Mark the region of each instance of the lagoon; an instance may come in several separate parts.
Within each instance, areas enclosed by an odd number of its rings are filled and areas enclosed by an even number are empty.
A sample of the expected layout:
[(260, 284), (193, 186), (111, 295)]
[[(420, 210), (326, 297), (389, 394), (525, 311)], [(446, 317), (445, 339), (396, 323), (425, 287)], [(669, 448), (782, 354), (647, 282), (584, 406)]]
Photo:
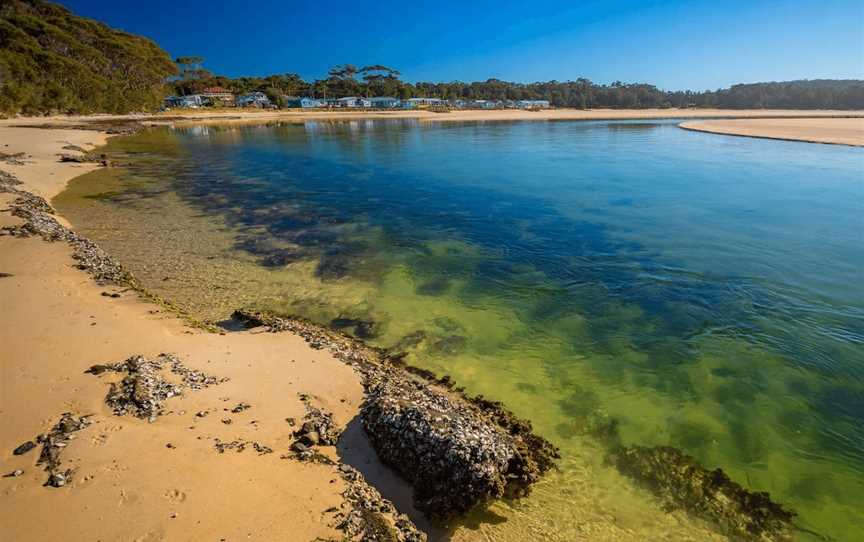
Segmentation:
[(681, 513), (666, 514), (650, 495), (604, 463), (611, 444), (677, 446), (710, 468), (721, 467), (746, 488), (765, 491), (799, 513), (800, 538), (852, 540), (864, 525), (864, 271), (864, 152), (856, 148), (739, 138), (683, 131), (670, 121), (441, 123), (373, 120), (158, 128), (112, 141), (104, 151), (126, 165), (77, 178), (53, 203), (74, 226), (128, 266), (144, 285), (199, 317), (219, 321), (242, 305), (302, 316), (344, 329), (377, 345), (406, 352), (408, 362), (450, 376), (469, 391), (500, 400), (562, 449), (562, 464), (523, 502), (495, 504), (488, 512), (466, 520), (455, 539), (703, 538), (705, 526)]

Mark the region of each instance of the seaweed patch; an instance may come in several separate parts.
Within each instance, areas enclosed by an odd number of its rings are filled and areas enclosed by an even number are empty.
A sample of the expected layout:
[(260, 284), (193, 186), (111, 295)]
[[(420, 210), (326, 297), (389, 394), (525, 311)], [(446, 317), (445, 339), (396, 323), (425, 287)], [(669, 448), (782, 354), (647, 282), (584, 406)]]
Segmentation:
[(767, 492), (751, 492), (733, 481), (720, 469), (708, 470), (691, 457), (676, 448), (666, 446), (654, 447), (631, 446), (616, 448), (607, 458), (620, 472), (642, 484), (654, 493), (668, 509), (679, 508), (717, 524), (727, 535), (752, 540), (777, 541), (791, 540), (792, 521), (796, 514), (771, 500)]

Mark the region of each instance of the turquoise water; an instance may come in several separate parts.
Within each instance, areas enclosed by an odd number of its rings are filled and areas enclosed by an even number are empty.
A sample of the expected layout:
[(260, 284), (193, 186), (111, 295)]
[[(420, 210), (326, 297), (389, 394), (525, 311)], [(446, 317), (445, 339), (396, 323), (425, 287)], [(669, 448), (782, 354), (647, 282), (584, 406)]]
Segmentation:
[(495, 521), (479, 518), (455, 538), (523, 539), (527, 536), (552, 539), (699, 538), (702, 525), (677, 516), (674, 522), (645, 494), (604, 466), (605, 443), (596, 427), (616, 427), (616, 443), (679, 446), (709, 467), (721, 467), (744, 486), (767, 492), (799, 513), (800, 536), (852, 541), (864, 528), (864, 211), (864, 151), (855, 148), (730, 137), (682, 131), (672, 122), (557, 122), (421, 124), (415, 121), (358, 121), (273, 125), (160, 129), (112, 142), (107, 151), (129, 162), (129, 167), (84, 176), (54, 202), (76, 227), (119, 256), (149, 287), (201, 315), (218, 321), (240, 305), (251, 305), (335, 324), (376, 344), (407, 351), (409, 362), (451, 375), (470, 391), (501, 400), (563, 449), (562, 465), (526, 502), (498, 506)]

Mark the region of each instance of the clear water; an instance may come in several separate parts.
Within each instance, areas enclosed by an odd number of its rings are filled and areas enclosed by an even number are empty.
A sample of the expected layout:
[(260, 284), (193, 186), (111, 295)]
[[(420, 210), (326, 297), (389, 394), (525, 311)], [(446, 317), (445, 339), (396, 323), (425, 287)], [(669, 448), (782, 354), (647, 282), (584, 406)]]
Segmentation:
[(501, 400), (563, 449), (561, 469), (546, 478), (531, 497), (518, 503), (500, 503), (458, 526), (453, 538), (494, 540), (709, 539), (707, 526), (683, 514), (663, 511), (651, 497), (604, 464), (605, 444), (591, 436), (592, 427), (615, 420), (623, 444), (676, 445), (752, 489), (767, 491), (800, 514), (801, 539), (855, 540), (864, 526), (864, 149), (730, 137), (682, 131), (672, 122), (551, 122), (436, 124), (360, 121), (251, 126), (164, 128), (113, 141), (106, 150), (130, 166), (81, 176), (55, 203), (77, 228), (113, 252), (151, 288), (201, 316), (219, 321), (237, 307), (251, 305), (329, 323), (336, 317), (375, 321), (374, 344), (408, 350), (410, 363), (451, 375), (470, 392)]

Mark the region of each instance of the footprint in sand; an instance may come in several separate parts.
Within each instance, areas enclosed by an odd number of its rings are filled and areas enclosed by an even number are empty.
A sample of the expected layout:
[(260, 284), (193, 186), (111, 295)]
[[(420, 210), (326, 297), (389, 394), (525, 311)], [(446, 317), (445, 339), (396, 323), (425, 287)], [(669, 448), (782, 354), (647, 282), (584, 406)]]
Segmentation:
[(167, 499), (172, 502), (184, 502), (186, 499), (186, 494), (178, 489), (171, 489), (167, 491), (163, 496)]

